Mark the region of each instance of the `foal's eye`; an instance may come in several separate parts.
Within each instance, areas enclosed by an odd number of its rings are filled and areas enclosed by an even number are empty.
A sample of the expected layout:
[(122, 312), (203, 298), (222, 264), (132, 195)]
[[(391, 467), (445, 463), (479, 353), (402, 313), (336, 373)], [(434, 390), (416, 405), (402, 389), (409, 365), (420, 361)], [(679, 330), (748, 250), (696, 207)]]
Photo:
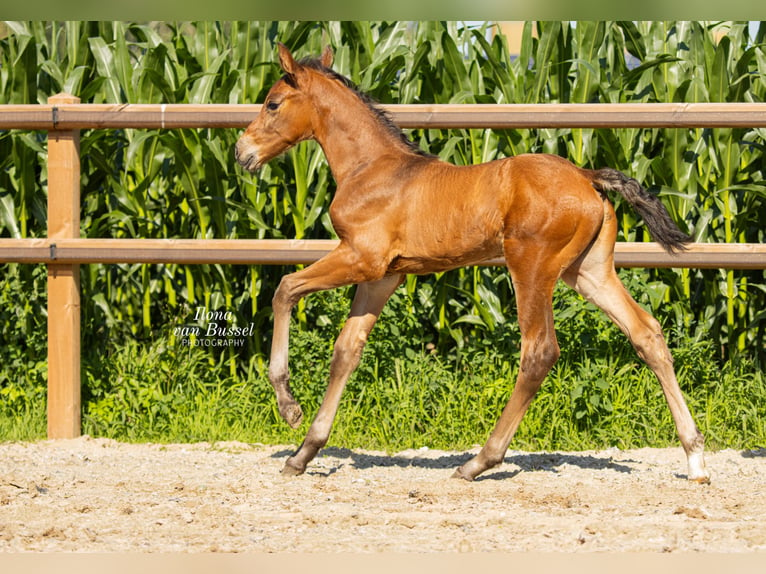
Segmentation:
[(272, 101), (271, 101), (266, 104), (267, 109), (270, 111), (274, 111), (278, 109), (280, 104), (276, 102)]

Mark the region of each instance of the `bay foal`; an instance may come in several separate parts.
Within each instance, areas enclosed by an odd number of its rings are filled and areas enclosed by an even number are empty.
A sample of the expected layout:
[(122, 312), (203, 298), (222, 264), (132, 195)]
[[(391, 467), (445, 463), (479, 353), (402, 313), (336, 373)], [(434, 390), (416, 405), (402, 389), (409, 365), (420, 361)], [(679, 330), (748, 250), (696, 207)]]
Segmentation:
[(421, 152), (367, 98), (353, 89), (348, 80), (331, 70), (332, 52), (327, 48), (319, 59), (295, 60), (285, 45), (279, 45), (279, 60), (285, 75), (271, 87), (259, 114), (236, 143), (235, 158), (250, 172), (299, 142), (313, 138), (321, 145), (338, 186), (329, 213), (340, 242), (336, 249), (306, 269), (284, 276), (273, 298), (274, 325), (269, 374), (281, 415), (294, 429), (302, 422), (302, 411), (289, 389), (288, 334), (292, 306), (309, 293), (354, 284), (358, 285), (349, 316), (335, 344), (326, 394), (301, 446), (285, 463), (284, 474), (300, 474), (327, 442), (345, 383), (359, 362), (366, 340), (388, 298), (408, 274), (425, 274), (473, 264), (504, 255), (513, 283), (522, 338), (519, 376), (509, 400), (482, 451), (455, 471), (455, 477), (471, 480), (503, 460), (516, 429), (542, 381), (559, 356), (552, 310), (552, 293), (559, 278), (603, 310), (629, 338), (637, 352), (659, 378), (688, 461), (688, 479), (701, 482), (709, 480), (703, 458), (703, 437), (696, 427), (677, 383), (673, 363), (657, 321), (636, 304), (618, 279), (612, 259), (618, 224), (606, 190), (618, 191), (643, 218), (654, 239), (670, 251), (682, 248), (689, 238), (678, 230), (657, 198), (647, 193), (636, 181), (613, 169), (582, 170), (564, 159), (549, 155), (523, 155), (474, 166), (457, 167)]

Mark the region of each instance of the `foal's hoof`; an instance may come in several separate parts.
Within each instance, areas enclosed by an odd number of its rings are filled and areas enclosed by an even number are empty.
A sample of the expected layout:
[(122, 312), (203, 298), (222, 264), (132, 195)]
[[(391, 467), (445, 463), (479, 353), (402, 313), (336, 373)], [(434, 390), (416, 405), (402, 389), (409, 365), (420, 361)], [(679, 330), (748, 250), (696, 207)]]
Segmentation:
[(300, 468), (292, 464), (289, 458), (280, 473), (284, 476), (298, 476), (304, 473), (305, 468)]
[(689, 476), (688, 479), (690, 482), (694, 482), (700, 484), (710, 484), (711, 481), (710, 476), (706, 471), (705, 473), (700, 475), (694, 476)]
[(280, 414), (290, 427), (294, 429), (298, 428), (301, 425), (303, 417), (303, 413), (299, 404), (295, 403), (290, 403), (279, 408)]
[(460, 467), (452, 474), (451, 478), (456, 479), (462, 479), (466, 481), (471, 482), (475, 479), (474, 478), (464, 473), (463, 468), (464, 467)]
[(696, 482), (700, 484), (710, 484), (710, 475), (705, 465), (702, 452), (693, 452), (688, 455), (688, 480), (692, 482)]

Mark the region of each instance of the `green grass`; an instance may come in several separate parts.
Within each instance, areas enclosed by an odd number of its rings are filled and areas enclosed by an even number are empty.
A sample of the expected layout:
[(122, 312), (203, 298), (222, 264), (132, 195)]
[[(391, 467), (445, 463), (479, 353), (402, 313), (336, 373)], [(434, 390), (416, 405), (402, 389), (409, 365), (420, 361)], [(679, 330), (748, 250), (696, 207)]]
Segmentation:
[(31, 441), (45, 438), (47, 433), (46, 410), (46, 405), (44, 399), (38, 399), (29, 403), (27, 408), (13, 413), (4, 412), (0, 414), (0, 441)]

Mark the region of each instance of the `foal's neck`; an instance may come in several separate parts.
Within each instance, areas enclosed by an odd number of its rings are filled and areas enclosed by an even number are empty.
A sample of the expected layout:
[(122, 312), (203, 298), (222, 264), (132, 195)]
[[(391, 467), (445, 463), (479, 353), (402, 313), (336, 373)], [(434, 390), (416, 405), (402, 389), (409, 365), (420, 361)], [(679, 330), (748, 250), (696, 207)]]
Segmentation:
[(403, 142), (398, 134), (391, 131), (368, 105), (355, 92), (335, 84), (323, 86), (323, 93), (316, 98), (315, 138), (322, 147), (334, 177), (339, 185), (345, 178), (357, 173), (375, 160), (386, 156), (391, 157), (401, 154), (413, 154), (412, 150)]

